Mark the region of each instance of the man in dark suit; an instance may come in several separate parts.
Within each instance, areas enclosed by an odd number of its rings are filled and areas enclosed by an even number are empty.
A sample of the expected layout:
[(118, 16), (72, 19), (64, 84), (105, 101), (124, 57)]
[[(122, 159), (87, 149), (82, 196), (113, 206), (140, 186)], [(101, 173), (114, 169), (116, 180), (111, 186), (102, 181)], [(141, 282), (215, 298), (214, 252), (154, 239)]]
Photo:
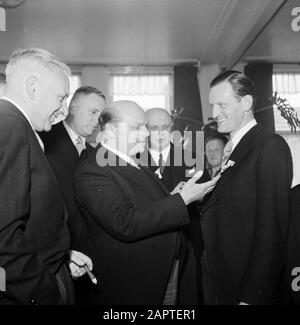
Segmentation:
[(143, 167), (139, 167), (134, 158), (139, 153), (144, 151), (148, 135), (145, 114), (141, 107), (131, 101), (120, 101), (112, 104), (110, 108), (104, 109), (100, 117), (100, 123), (103, 139), (102, 143), (79, 167), (76, 173), (76, 192), (86, 219), (94, 246), (94, 260), (96, 277), (101, 281), (95, 300), (95, 304), (176, 304), (178, 269), (184, 253), (184, 243), (180, 229), (190, 221), (186, 206), (193, 201), (201, 198), (213, 188), (218, 178), (204, 184), (195, 184), (196, 178), (189, 180), (179, 193), (172, 195), (150, 171)]
[(73, 289), (69, 271), (65, 264), (71, 260), (69, 265), (73, 276), (77, 277), (85, 273), (84, 264), (92, 268), (91, 260), (83, 254), (73, 251), (69, 252), (69, 233), (65, 223), (65, 209), (57, 187), (55, 177), (43, 153), (43, 144), (36, 131), (50, 131), (52, 123), (64, 104), (69, 92), (69, 80), (70, 70), (61, 60), (45, 50), (37, 49), (24, 49), (15, 51), (11, 56), (6, 69), (6, 79), (7, 83), (4, 96), (0, 101), (0, 173), (1, 177), (0, 188), (0, 266), (6, 271), (6, 291), (0, 293), (0, 304), (69, 304), (73, 302)]
[(85, 251), (86, 237), (83, 232), (84, 230), (84, 225), (78, 213), (78, 207), (74, 197), (73, 181), (75, 172), (80, 162), (86, 156), (86, 152), (93, 149), (86, 140), (86, 137), (90, 136), (98, 126), (98, 118), (106, 103), (104, 94), (94, 87), (85, 86), (77, 89), (71, 99), (66, 119), (52, 127), (51, 131), (39, 133), (45, 146), (45, 154), (55, 174), (65, 203), (69, 213), (68, 223), (71, 233), (71, 237), (72, 247), (78, 249)]
[[(173, 137), (173, 124), (171, 116), (165, 109), (159, 108), (153, 108), (146, 111), (147, 125), (149, 131), (148, 152), (147, 161), (149, 169), (160, 179), (164, 186), (168, 189), (170, 193), (176, 193), (183, 185), (196, 171), (195, 166), (187, 166), (185, 162), (184, 156), (186, 152), (178, 143), (176, 146), (172, 143)], [(181, 270), (179, 278), (178, 303), (185, 305), (196, 305), (202, 302), (201, 291), (201, 281), (200, 260), (202, 245), (199, 213), (195, 204), (191, 204), (188, 208), (191, 219), (190, 223), (184, 227), (184, 231), (188, 239), (188, 245), (189, 251), (186, 257), (186, 262)], [(178, 156), (182, 157), (182, 161), (176, 161)], [(180, 155), (176, 155), (175, 151), (180, 151)], [(193, 174), (189, 175), (190, 171)]]
[[(42, 139), (45, 147), (45, 154), (54, 172), (65, 203), (69, 214), (67, 223), (71, 234), (71, 244), (72, 248), (91, 256), (91, 251), (89, 237), (84, 220), (81, 216), (80, 211), (74, 196), (74, 174), (81, 160), (85, 159), (87, 151), (94, 150), (91, 146), (85, 139), (94, 132), (98, 125), (98, 121), (100, 114), (106, 103), (105, 96), (96, 88), (88, 86), (83, 86), (76, 90), (70, 102), (68, 113), (65, 120), (53, 126), (51, 131), (39, 133)], [(82, 277), (81, 279), (74, 281), (75, 289), (75, 300), (76, 304), (88, 304), (89, 291), (93, 290), (91, 280), (86, 277)]]
[(215, 176), (221, 172), (221, 168), (223, 155), (223, 151), (226, 143), (227, 143), (227, 139), (226, 137), (222, 135), (217, 134), (207, 138), (205, 142), (205, 148), (206, 166), (206, 170), (208, 174), (210, 179), (211, 179)]
[(292, 178), (292, 160), (289, 148), (283, 138), (276, 134), (268, 132), (255, 122), (253, 110), (256, 96), (254, 86), (250, 79), (238, 71), (228, 71), (218, 76), (212, 81), (210, 86), (209, 101), (212, 108), (212, 115), (218, 124), (218, 132), (230, 134), (231, 154), (226, 164), (219, 183), (204, 204), (201, 220), (205, 250), (202, 260), (204, 280), (204, 296), (206, 304), (271, 304), (275, 300), (284, 263), (286, 239), (289, 222), (289, 194)]

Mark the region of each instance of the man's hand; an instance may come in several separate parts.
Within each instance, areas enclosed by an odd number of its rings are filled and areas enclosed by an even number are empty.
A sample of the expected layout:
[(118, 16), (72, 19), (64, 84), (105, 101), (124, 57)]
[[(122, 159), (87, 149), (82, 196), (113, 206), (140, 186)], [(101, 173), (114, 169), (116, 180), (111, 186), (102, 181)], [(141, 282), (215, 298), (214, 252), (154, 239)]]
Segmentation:
[(85, 274), (86, 272), (84, 265), (86, 265), (91, 272), (93, 268), (92, 260), (89, 257), (82, 253), (74, 250), (70, 250), (69, 253), (70, 260), (69, 261), (69, 267), (73, 278), (78, 278)]
[(206, 194), (207, 194), (213, 190), (217, 182), (220, 178), (222, 176), (218, 175), (217, 176), (212, 179), (212, 180), (205, 183), (197, 184), (196, 181), (202, 176), (195, 177), (195, 176), (188, 180), (181, 190), (180, 194), (186, 205), (190, 204), (192, 202), (202, 200)]

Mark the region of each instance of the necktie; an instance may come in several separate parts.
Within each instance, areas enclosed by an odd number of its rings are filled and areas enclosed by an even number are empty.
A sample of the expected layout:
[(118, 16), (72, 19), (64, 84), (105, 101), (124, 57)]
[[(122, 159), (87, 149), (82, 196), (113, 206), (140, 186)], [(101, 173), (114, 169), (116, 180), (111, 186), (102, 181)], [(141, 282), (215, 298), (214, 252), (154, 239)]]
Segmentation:
[(159, 154), (159, 163), (158, 161), (159, 165), (159, 169), (161, 174), (162, 175), (164, 167), (163, 162), (163, 156), (161, 152)]
[(85, 144), (80, 136), (79, 135), (76, 139), (76, 143), (75, 145), (77, 150), (79, 154), (80, 157), (81, 153), (85, 148)]

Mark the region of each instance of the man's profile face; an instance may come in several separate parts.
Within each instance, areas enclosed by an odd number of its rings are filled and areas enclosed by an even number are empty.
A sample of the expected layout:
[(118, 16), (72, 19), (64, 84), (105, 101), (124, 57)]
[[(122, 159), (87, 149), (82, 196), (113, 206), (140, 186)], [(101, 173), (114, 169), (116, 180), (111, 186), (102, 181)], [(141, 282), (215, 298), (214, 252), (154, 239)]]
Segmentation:
[(236, 97), (232, 88), (230, 84), (226, 81), (211, 87), (209, 94), (209, 103), (212, 108), (212, 116), (216, 121), (218, 125), (218, 131), (221, 133), (230, 133), (232, 136), (237, 133), (242, 126), (243, 121), (245, 112), (242, 108), (242, 104), (239, 98)]
[(172, 137), (172, 124), (171, 119), (167, 112), (160, 111), (151, 113), (146, 116), (148, 121), (147, 126), (150, 133), (149, 141), (150, 143), (150, 147), (156, 151), (160, 151), (166, 148), (170, 144)]
[(67, 77), (58, 71), (48, 72), (42, 79), (41, 82), (41, 91), (39, 97), (39, 106), (37, 110), (37, 121), (38, 127), (37, 131), (49, 131), (51, 128), (55, 120), (62, 111), (67, 104), (66, 102), (69, 92), (69, 81)]
[(76, 132), (81, 136), (85, 137), (89, 136), (97, 129), (99, 117), (107, 102), (101, 97), (94, 93), (87, 95), (80, 95), (75, 103), (72, 109), (72, 113), (73, 118), (72, 122)]
[(208, 165), (212, 168), (220, 167), (222, 162), (223, 151), (224, 149), (224, 142), (218, 139), (212, 139), (207, 142), (206, 147), (205, 153), (206, 155)]

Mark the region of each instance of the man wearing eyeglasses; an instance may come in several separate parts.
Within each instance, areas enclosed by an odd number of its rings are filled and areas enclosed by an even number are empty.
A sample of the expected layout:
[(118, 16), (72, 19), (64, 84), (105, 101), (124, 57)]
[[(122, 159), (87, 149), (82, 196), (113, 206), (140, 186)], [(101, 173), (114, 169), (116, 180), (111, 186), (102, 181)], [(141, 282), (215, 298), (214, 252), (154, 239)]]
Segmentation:
[[(178, 146), (173, 144), (173, 123), (172, 118), (166, 110), (161, 108), (153, 108), (146, 111), (147, 125), (149, 133), (148, 154), (148, 168), (152, 170), (168, 190), (173, 194), (180, 190), (184, 183), (188, 180), (187, 173), (192, 170), (192, 166), (186, 166), (184, 156), (184, 149)], [(195, 305), (201, 303), (200, 270), (196, 268), (200, 263), (201, 249), (202, 245), (200, 225), (198, 211), (194, 203), (188, 206), (191, 222), (184, 230), (187, 239), (186, 246), (188, 253), (187, 262), (181, 270), (181, 275), (179, 279), (178, 299), (180, 304), (188, 305), (190, 304)], [(176, 149), (181, 151), (182, 162), (176, 161)]]

